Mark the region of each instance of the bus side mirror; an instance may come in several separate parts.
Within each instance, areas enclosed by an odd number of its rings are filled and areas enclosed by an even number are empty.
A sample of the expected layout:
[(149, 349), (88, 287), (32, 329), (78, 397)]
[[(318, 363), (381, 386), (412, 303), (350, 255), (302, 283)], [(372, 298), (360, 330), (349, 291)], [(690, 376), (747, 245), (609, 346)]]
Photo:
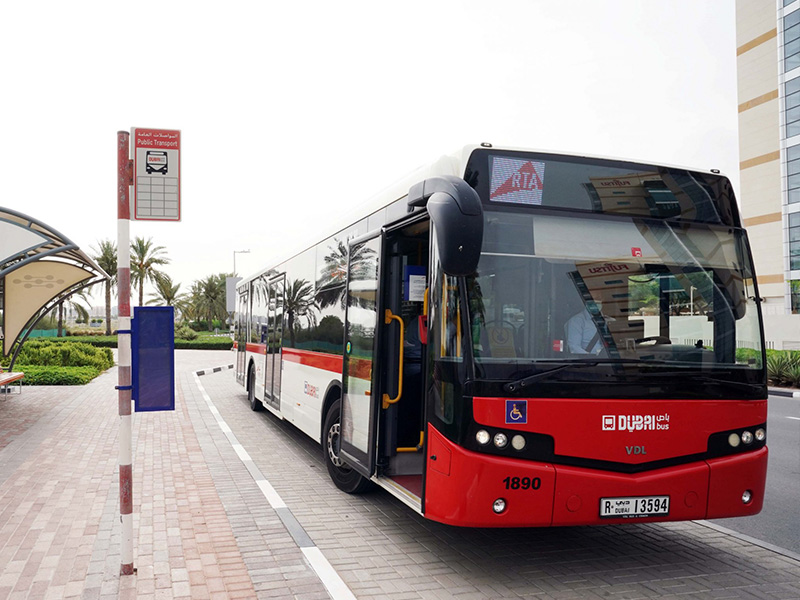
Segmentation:
[(462, 179), (454, 176), (441, 176), (430, 178), (411, 187), (408, 196), (408, 204), (410, 208), (425, 207), (431, 217), (440, 260), (444, 272), (452, 276), (468, 276), (476, 271), (482, 245), (483, 229), (483, 218), (481, 202), (477, 192)]

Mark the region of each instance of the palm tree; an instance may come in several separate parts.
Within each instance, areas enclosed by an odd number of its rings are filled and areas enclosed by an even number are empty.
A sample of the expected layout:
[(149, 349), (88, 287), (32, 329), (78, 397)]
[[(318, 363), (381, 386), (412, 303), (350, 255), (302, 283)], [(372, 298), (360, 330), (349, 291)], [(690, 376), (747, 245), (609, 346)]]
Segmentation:
[(179, 307), (182, 295), (178, 293), (181, 284), (174, 284), (168, 274), (160, 273), (155, 278), (156, 293), (150, 294), (151, 299), (146, 303), (149, 305), (168, 306)]
[(207, 319), (209, 332), (213, 330), (213, 320), (216, 318), (222, 320), (226, 318), (228, 314), (226, 308), (226, 274), (218, 274), (209, 276), (203, 280), (195, 281), (193, 285), (190, 293), (196, 316), (203, 316)]
[(156, 282), (157, 277), (163, 273), (155, 267), (167, 264), (171, 261), (164, 255), (166, 251), (163, 246), (154, 246), (151, 237), (146, 240), (141, 237), (136, 237), (131, 243), (131, 284), (138, 288), (139, 292), (139, 306), (143, 306), (144, 290), (144, 285), (146, 281)]
[(57, 303), (57, 318), (58, 322), (57, 327), (57, 337), (63, 337), (63, 328), (64, 304), (66, 303), (68, 307), (78, 313), (79, 318), (88, 323), (89, 315), (89, 309), (85, 306), (76, 300), (72, 300), (73, 296), (76, 296), (88, 304), (90, 304), (85, 288), (78, 291), (74, 292)]
[[(348, 268), (348, 248), (346, 242), (335, 239), (336, 246), (329, 246), (329, 252), (324, 258), (325, 265), (316, 283), (316, 304), (322, 309), (332, 306), (338, 302), (343, 310), (347, 302), (345, 287)], [(375, 251), (363, 244), (355, 245), (353, 256), (349, 258), (352, 270), (357, 272), (368, 267), (373, 264)]]
[(92, 257), (103, 270), (109, 275), (109, 279), (103, 281), (105, 296), (105, 307), (106, 335), (111, 335), (111, 298), (112, 290), (117, 286), (117, 265), (118, 261), (116, 244), (109, 240), (101, 240), (98, 244), (98, 249), (91, 248), (96, 254)]
[(314, 293), (314, 289), (311, 283), (304, 279), (299, 279), (287, 282), (285, 293), (284, 308), (287, 315), (287, 326), (289, 331), (290, 341), (290, 346), (295, 348), (295, 329), (296, 319), (303, 317), (307, 322), (308, 326), (312, 327), (316, 325), (316, 314), (315, 316), (316, 305)]

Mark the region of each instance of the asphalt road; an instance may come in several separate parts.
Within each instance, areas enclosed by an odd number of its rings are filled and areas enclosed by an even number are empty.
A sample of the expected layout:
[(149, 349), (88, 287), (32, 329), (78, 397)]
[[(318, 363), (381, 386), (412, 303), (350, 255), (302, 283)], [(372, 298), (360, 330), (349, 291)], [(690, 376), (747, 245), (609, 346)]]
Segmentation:
[(800, 398), (791, 398), (770, 394), (767, 428), (768, 432), (767, 443), (769, 450), (769, 459), (766, 496), (763, 510), (760, 514), (752, 517), (716, 520), (712, 522), (745, 535), (800, 554)]

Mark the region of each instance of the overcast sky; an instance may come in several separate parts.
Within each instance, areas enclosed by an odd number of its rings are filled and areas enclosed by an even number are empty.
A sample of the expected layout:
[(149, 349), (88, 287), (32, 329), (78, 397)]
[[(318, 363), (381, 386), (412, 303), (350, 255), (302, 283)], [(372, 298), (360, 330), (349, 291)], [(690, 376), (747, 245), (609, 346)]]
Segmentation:
[(412, 170), (470, 142), (600, 155), (723, 170), (739, 189), (734, 0), (539, 0), (359, 2), (230, 2), (5, 2), (0, 21), (0, 52), (3, 56), (0, 155), (0, 204), (46, 222), (91, 253), (99, 239), (116, 239), (116, 132), (136, 126), (182, 130), (182, 223), (131, 223), (131, 235), (149, 237), (167, 248), (171, 263), (165, 270), (187, 291), (193, 280), (233, 269), (233, 250), (251, 250), (236, 257), (236, 268), (243, 276), (260, 268)]

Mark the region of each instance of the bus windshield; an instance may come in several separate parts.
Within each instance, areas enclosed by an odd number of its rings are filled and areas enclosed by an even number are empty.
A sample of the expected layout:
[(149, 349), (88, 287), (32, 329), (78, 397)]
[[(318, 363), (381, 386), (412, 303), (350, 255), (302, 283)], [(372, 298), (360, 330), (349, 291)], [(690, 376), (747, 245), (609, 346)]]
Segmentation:
[(496, 379), (509, 375), (508, 366), (537, 362), (560, 364), (573, 361), (594, 364), (654, 365), (708, 371), (723, 369), (757, 370), (762, 368), (759, 313), (757, 309), (750, 258), (742, 230), (722, 225), (619, 216), (579, 216), (508, 208), (486, 211), (482, 252), (476, 275), (467, 279), (468, 319), (477, 378)]

